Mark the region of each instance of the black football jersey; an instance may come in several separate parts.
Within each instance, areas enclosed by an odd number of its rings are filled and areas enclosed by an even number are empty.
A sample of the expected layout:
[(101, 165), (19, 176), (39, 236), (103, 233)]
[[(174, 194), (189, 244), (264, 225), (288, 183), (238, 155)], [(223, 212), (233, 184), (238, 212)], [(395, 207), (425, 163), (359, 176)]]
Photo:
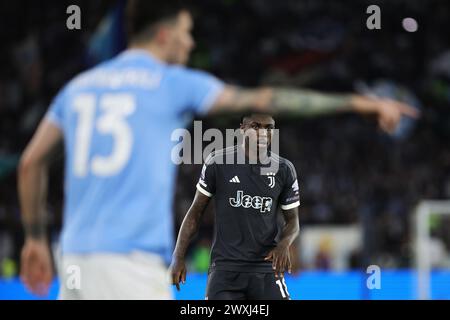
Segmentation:
[(278, 168), (276, 172), (266, 172), (261, 175), (262, 164), (231, 164), (225, 161), (238, 154), (239, 145), (211, 153), (205, 162), (196, 188), (206, 196), (215, 198), (215, 228), (214, 239), (211, 251), (211, 267), (220, 270), (252, 272), (273, 272), (271, 262), (263, 260), (276, 245), (276, 239), (278, 231), (277, 217), (278, 207), (284, 210), (294, 208), (300, 205), (299, 196), (299, 188), (295, 168), (291, 162), (274, 154), (270, 154), (270, 160), (276, 162)]

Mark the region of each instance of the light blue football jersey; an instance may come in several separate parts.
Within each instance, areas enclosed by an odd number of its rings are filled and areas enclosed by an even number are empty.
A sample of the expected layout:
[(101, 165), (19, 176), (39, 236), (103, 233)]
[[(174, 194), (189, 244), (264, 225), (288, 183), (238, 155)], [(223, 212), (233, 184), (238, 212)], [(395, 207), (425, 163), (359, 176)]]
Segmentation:
[(171, 151), (176, 142), (171, 141), (171, 134), (175, 129), (184, 128), (195, 113), (200, 114), (207, 112), (223, 88), (223, 83), (207, 73), (161, 62), (146, 52), (138, 50), (126, 50), (115, 58), (77, 76), (64, 87), (54, 100), (46, 117), (63, 131), (65, 146), (65, 198), (63, 230), (61, 236), (62, 253), (96, 253), (105, 252), (126, 253), (136, 249), (159, 254), (169, 263), (173, 248), (174, 233), (172, 205), (176, 168), (171, 159)]

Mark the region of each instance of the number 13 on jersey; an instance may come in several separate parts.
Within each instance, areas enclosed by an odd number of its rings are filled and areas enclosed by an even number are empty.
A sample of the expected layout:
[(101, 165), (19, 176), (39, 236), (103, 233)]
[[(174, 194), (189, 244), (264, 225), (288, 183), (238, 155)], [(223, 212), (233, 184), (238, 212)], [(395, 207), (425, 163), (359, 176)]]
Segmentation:
[[(133, 133), (126, 118), (135, 112), (136, 101), (134, 95), (122, 93), (115, 94), (104, 94), (98, 97), (94, 94), (81, 94), (75, 97), (73, 101), (73, 109), (78, 115), (77, 125), (75, 131), (74, 170), (74, 174), (79, 177), (83, 177), (90, 173), (97, 176), (105, 177), (112, 176), (120, 172), (127, 163), (131, 154), (133, 143)], [(106, 156), (101, 156), (94, 153), (90, 159), (91, 144), (94, 130), (102, 135), (111, 135), (113, 139), (112, 152)], [(96, 116), (97, 107), (100, 113)]]

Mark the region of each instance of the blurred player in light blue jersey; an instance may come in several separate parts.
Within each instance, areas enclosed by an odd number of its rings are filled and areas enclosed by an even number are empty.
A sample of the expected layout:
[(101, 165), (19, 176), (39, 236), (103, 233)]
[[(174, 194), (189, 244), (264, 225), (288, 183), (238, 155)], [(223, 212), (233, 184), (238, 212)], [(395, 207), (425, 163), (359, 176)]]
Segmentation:
[[(19, 170), (19, 190), (22, 214), (26, 237), (22, 252), (21, 271), (22, 279), (31, 292), (45, 295), (52, 278), (51, 257), (46, 237), (45, 212), (49, 158), (60, 142), (65, 142), (65, 202), (63, 228), (61, 238), (62, 259), (60, 271), (60, 299), (172, 299), (167, 270), (174, 244), (173, 221), (171, 208), (175, 177), (175, 166), (171, 160), (171, 134), (175, 129), (185, 127), (194, 114), (212, 114), (222, 111), (241, 111), (251, 109), (269, 112), (288, 112), (302, 116), (317, 115), (345, 111), (374, 115), (383, 129), (393, 132), (402, 115), (415, 116), (415, 110), (406, 105), (389, 100), (379, 100), (351, 94), (324, 94), (306, 90), (268, 87), (247, 89), (226, 85), (212, 75), (184, 67), (194, 44), (191, 34), (193, 23), (190, 11), (177, 1), (129, 1), (127, 11), (129, 47), (115, 58), (75, 77), (57, 95), (22, 157)], [(79, 279), (73, 279), (74, 271), (78, 271)]]

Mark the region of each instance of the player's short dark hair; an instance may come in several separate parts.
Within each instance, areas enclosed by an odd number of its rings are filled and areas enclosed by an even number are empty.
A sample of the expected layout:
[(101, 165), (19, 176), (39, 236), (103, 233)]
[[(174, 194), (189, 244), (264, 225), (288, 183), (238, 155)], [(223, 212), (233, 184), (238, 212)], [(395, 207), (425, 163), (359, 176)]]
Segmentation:
[(243, 124), (245, 120), (246, 119), (251, 118), (255, 115), (264, 115), (269, 116), (273, 118), (273, 115), (269, 113), (259, 112), (251, 111), (241, 115), (240, 124)]
[(128, 42), (151, 39), (154, 34), (156, 24), (168, 20), (176, 18), (179, 13), (184, 10), (189, 10), (186, 1), (178, 0), (128, 0), (126, 9), (125, 22), (127, 33)]
[(253, 113), (252, 112), (248, 112), (244, 114), (243, 114), (240, 119), (240, 124), (243, 124), (245, 119), (249, 118), (251, 117)]

